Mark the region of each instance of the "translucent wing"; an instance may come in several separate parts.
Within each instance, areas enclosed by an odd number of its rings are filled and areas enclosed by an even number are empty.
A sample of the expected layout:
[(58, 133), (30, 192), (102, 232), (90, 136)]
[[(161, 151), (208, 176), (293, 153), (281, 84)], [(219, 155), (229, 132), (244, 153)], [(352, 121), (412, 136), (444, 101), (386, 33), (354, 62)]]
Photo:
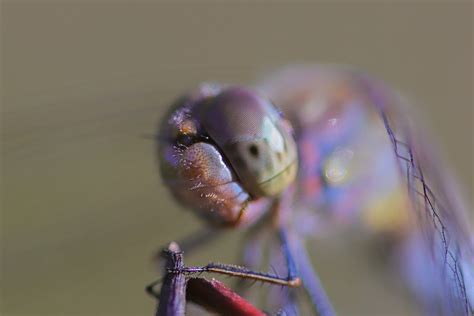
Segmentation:
[[(422, 280), (440, 289), (440, 293), (433, 293), (440, 296), (436, 302), (445, 302), (436, 309), (445, 314), (472, 314), (474, 270), (472, 239), (467, 225), (468, 219), (463, 202), (460, 197), (455, 183), (435, 154), (430, 145), (423, 136), (423, 132), (416, 128), (415, 122), (406, 115), (406, 110), (402, 107), (406, 102), (399, 96), (390, 91), (383, 85), (365, 76), (359, 76), (379, 112), (390, 141), (411, 200), (412, 211), (416, 214), (422, 240), (419, 241), (423, 250), (415, 249), (420, 252), (427, 251), (432, 260), (414, 264), (434, 264), (433, 268), (427, 269), (439, 274), (441, 278), (437, 280), (436, 276), (431, 275), (431, 280)], [(433, 298), (427, 297), (421, 297), (426, 300), (426, 304), (433, 304)], [(422, 267), (415, 267), (415, 274), (417, 269)]]
[[(387, 216), (388, 209), (383, 209), (385, 220), (376, 220), (378, 230), (391, 230), (392, 238), (397, 245), (393, 248), (392, 253), (407, 284), (428, 314), (471, 315), (474, 301), (474, 261), (473, 242), (465, 210), (452, 177), (447, 173), (413, 120), (406, 113), (404, 99), (379, 81), (351, 69), (339, 67), (317, 67), (293, 67), (273, 75), (259, 86), (283, 111), (295, 126), (297, 141), (301, 149), (302, 171), (299, 178), (302, 198), (316, 206), (313, 211), (327, 208), (332, 215), (324, 217), (319, 216), (317, 221), (327, 220), (323, 227), (342, 222), (362, 222), (361, 218), (367, 218), (365, 209), (374, 196), (385, 194), (381, 187), (393, 188), (387, 181), (395, 172), (399, 184), (404, 187), (407, 203), (397, 204), (395, 216)], [(372, 155), (361, 155), (365, 164), (376, 166), (369, 171), (358, 172), (358, 176), (348, 184), (331, 186), (331, 181), (339, 181), (346, 176), (353, 147), (360, 152), (371, 151)], [(334, 131), (323, 122), (340, 123), (342, 127)], [(401, 220), (402, 214), (407, 211), (410, 220)], [(384, 152), (392, 156), (388, 164)], [(382, 131), (384, 142), (376, 133)], [(358, 171), (357, 165), (349, 167)]]

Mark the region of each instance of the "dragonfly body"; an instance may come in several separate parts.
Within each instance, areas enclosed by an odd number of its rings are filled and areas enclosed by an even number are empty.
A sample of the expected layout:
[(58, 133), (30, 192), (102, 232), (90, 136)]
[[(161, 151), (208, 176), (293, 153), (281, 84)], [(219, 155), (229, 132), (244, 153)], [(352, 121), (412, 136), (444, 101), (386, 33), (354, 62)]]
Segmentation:
[(287, 69), (266, 79), (254, 89), (206, 84), (179, 100), (161, 126), (159, 152), (163, 179), (177, 199), (215, 226), (251, 226), (275, 207), (277, 201), (291, 209), (276, 225), (284, 225), (301, 237), (316, 237), (337, 231), (352, 230), (368, 238), (389, 240), (388, 260), (404, 278), (425, 312), (431, 314), (471, 314), (474, 300), (474, 269), (472, 243), (463, 208), (452, 189), (450, 177), (437, 170), (441, 167), (431, 154), (431, 148), (421, 141), (417, 129), (405, 112), (403, 99), (378, 81), (351, 69), (319, 66)]
[(351, 69), (324, 67), (304, 67), (287, 69), (261, 83), (261, 89), (288, 114), (294, 126), (298, 126), (296, 137), (301, 158), (299, 179), (299, 209), (306, 214), (304, 222), (313, 217), (307, 230), (312, 234), (320, 234), (349, 227), (376, 239), (390, 240), (390, 258), (409, 286), (414, 292), (427, 314), (471, 314), (474, 301), (474, 260), (471, 234), (463, 205), (450, 175), (444, 172), (445, 168), (436, 156), (414, 120), (407, 115), (406, 100), (380, 82)]

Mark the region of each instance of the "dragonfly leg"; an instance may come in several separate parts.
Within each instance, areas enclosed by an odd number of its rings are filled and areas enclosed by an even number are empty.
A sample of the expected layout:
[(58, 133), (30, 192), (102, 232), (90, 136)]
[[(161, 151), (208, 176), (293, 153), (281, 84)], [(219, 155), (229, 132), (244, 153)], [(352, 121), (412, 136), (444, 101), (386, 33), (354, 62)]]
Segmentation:
[(299, 274), (302, 280), (303, 286), (319, 316), (334, 316), (336, 314), (316, 272), (313, 269), (311, 261), (301, 241), (298, 237), (292, 238), (292, 248), (294, 252), (298, 254), (295, 258)]
[(299, 277), (294, 259), (294, 257), (291, 250), (290, 249), (290, 245), (289, 243), (287, 234), (286, 229), (280, 227), (279, 232), (279, 238), (282, 250), (283, 255), (286, 262), (288, 275), (288, 279), (291, 280), (295, 280), (295, 282), (301, 283), (301, 281)]
[[(291, 213), (291, 208), (287, 203), (288, 199), (282, 199), (275, 206), (275, 222), (278, 229), (282, 252), (286, 260), (288, 271), (288, 279), (298, 279), (301, 277), (302, 284), (314, 307), (319, 316), (332, 316), (336, 314), (333, 307), (322, 286), (318, 276), (312, 268), (312, 264), (304, 247), (296, 234), (290, 234), (291, 240), (289, 240), (288, 228), (285, 225)], [(295, 257), (293, 254), (297, 254)]]
[(190, 267), (185, 267), (174, 269), (170, 269), (169, 272), (174, 273), (194, 274), (207, 273), (214, 273), (258, 281), (291, 287), (299, 287), (301, 284), (301, 280), (298, 276), (295, 263), (291, 253), (286, 233), (282, 228), (279, 235), (281, 243), (284, 257), (286, 261), (288, 272), (287, 277), (282, 277), (273, 273), (266, 273), (253, 271), (246, 267), (229, 264), (217, 263), (210, 263), (204, 266)]
[(186, 267), (174, 269), (169, 269), (170, 273), (196, 274), (207, 273), (214, 273), (219, 274), (246, 279), (279, 285), (291, 287), (297, 287), (301, 285), (301, 280), (298, 278), (292, 279), (285, 277), (281, 277), (275, 274), (259, 272), (253, 271), (245, 267), (235, 265), (219, 263), (210, 263), (205, 266), (190, 267)]
[[(286, 287), (270, 287), (266, 294), (267, 306), (270, 306), (274, 310), (279, 310), (278, 315), (293, 316), (300, 315), (298, 303), (299, 298), (298, 293), (302, 293), (298, 289)], [(282, 243), (279, 236), (273, 236), (278, 238), (272, 238), (272, 246), (270, 247), (269, 260), (273, 271), (277, 271), (278, 274), (285, 273), (292, 274), (287, 272), (288, 271), (286, 259), (283, 253), (281, 245)]]

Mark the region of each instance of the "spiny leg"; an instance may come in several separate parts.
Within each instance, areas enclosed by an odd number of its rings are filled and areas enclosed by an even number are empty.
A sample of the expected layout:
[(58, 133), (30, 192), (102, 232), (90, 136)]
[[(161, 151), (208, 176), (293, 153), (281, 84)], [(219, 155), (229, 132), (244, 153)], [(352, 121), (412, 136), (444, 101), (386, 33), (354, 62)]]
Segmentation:
[(283, 254), (287, 264), (288, 272), (288, 277), (283, 277), (270, 273), (256, 272), (244, 267), (235, 265), (218, 263), (210, 263), (205, 266), (197, 267), (186, 267), (173, 270), (169, 272), (190, 274), (209, 273), (214, 273), (258, 281), (279, 285), (291, 287), (297, 287), (301, 285), (301, 281), (296, 272), (296, 266), (290, 251), (285, 231), (281, 230), (279, 234), (280, 242), (281, 240)]
[(297, 287), (301, 284), (300, 278), (290, 279), (286, 277), (281, 277), (275, 274), (259, 272), (253, 271), (245, 267), (235, 265), (219, 263), (210, 263), (206, 266), (194, 267), (187, 267), (169, 270), (170, 273), (198, 274), (203, 273), (214, 273), (247, 279), (251, 280), (258, 281), (284, 286)]

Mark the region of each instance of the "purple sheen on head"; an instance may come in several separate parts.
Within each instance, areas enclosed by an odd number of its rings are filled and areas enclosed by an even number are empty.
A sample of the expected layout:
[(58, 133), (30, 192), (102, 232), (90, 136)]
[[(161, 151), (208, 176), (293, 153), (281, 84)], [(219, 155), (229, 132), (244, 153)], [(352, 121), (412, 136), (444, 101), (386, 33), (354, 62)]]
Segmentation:
[(203, 126), (207, 132), (216, 143), (222, 146), (242, 140), (247, 140), (260, 139), (262, 136), (262, 119), (267, 116), (272, 121), (278, 119), (278, 113), (274, 107), (266, 100), (250, 89), (241, 87), (232, 87), (217, 95), (213, 101), (205, 106), (200, 113), (201, 119)]
[(174, 168), (176, 168), (178, 164), (178, 159), (177, 159), (175, 150), (173, 150), (172, 146), (166, 146), (163, 151), (163, 153), (162, 155), (165, 163)]

